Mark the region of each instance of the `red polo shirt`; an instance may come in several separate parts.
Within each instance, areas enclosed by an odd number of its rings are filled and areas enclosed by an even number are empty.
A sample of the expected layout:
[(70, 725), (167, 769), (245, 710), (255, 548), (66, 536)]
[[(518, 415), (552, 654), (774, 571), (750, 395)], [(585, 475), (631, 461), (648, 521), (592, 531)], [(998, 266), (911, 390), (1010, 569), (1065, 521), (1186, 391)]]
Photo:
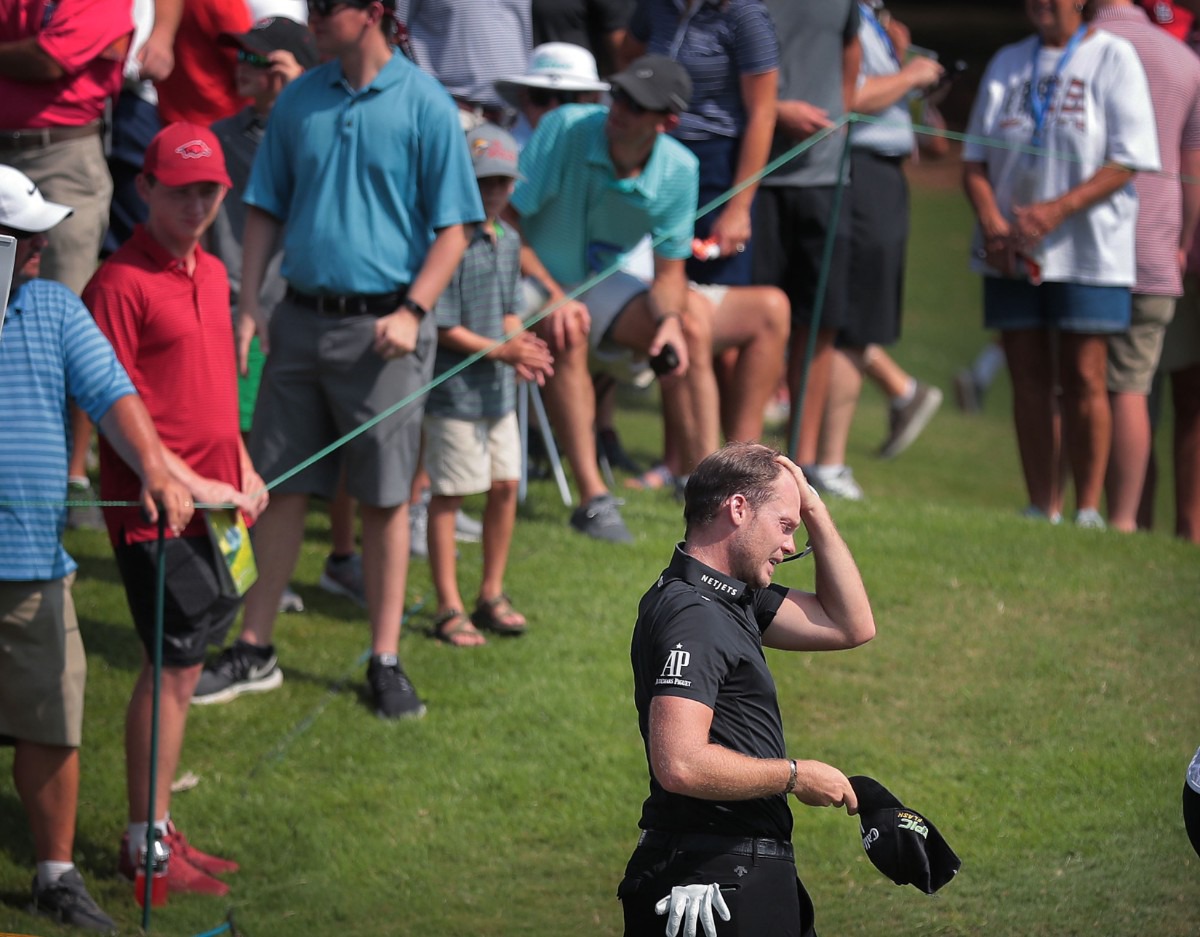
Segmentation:
[[(171, 255), (139, 225), (130, 239), (98, 268), (82, 296), (141, 396), (164, 444), (200, 475), (241, 487), (236, 364), (227, 274), (222, 262), (197, 247), (195, 272), (189, 276), (183, 263)], [(141, 484), (137, 476), (102, 438), (100, 491), (102, 500), (139, 500)], [(113, 544), (156, 539), (157, 527), (146, 522), (137, 508), (105, 509), (109, 532)], [(207, 529), (200, 511), (182, 535), (203, 536)]]
[(156, 83), (162, 122), (189, 121), (206, 126), (237, 113), (250, 102), (238, 95), (235, 80), (236, 50), (217, 44), (221, 33), (245, 33), (254, 23), (245, 0), (186, 0), (174, 45), (175, 67), (167, 80)]
[(102, 117), (106, 98), (117, 95), (121, 87), (123, 64), (128, 53), (133, 29), (130, 0), (0, 0), (0, 42), (9, 42), (37, 36), (40, 47), (64, 69), (64, 76), (54, 81), (21, 81), (0, 76), (0, 129), (14, 130), (55, 126), (80, 126)]

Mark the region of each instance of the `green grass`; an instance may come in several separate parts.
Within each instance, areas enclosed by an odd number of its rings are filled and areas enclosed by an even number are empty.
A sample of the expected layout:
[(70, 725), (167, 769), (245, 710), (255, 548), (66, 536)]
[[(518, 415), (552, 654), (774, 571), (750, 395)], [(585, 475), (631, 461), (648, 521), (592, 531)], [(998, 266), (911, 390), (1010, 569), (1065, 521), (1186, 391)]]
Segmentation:
[[(1036, 525), (1018, 518), (1022, 491), (1002, 379), (981, 416), (965, 417), (948, 405), (914, 448), (891, 464), (870, 458), (884, 431), (883, 403), (868, 390), (851, 444), (851, 460), (871, 499), (833, 509), (868, 581), (879, 629), (877, 640), (852, 654), (772, 656), (791, 753), (875, 776), (933, 819), (964, 861), (961, 875), (933, 899), (891, 885), (867, 862), (852, 818), (795, 805), (798, 861), (825, 935), (1192, 936), (1200, 932), (1200, 864), (1187, 843), (1179, 813), (1183, 770), (1200, 737), (1199, 554), (1162, 534), (1126, 536)], [(193, 712), (182, 764), (202, 782), (174, 799), (173, 812), (195, 843), (243, 862), (228, 900), (178, 895), (153, 916), (153, 932), (187, 937), (218, 925), (231, 906), (247, 935), (616, 935), (622, 930), (615, 888), (632, 845), (647, 780), (631, 693), (627, 646), (638, 598), (664, 564), (681, 530), (679, 506), (664, 494), (631, 492), (625, 512), (638, 541), (626, 549), (591, 542), (567, 531), (566, 513), (550, 483), (538, 483), (522, 514), (511, 560), (509, 590), (533, 623), (527, 637), (460, 652), (423, 637), (424, 614), (409, 623), (400, 652), (430, 711), (422, 723), (394, 725), (373, 718), (359, 697), (368, 629), (360, 612), (314, 588), (327, 540), (324, 515), (313, 513), (296, 581), (310, 611), (280, 619), (277, 636), (286, 677), (279, 691)], [(76, 855), (96, 896), (131, 934), (141, 916), (114, 867), (125, 816), (122, 714), (140, 656), (103, 534), (77, 534), (67, 542), (82, 566), (76, 597), (90, 654), (83, 787)], [(905, 339), (896, 356), (917, 374), (942, 384), (982, 343), (976, 281), (965, 272), (967, 213), (957, 192), (916, 192)], [(0, 929), (47, 936), (60, 930), (24, 913), (33, 861), (24, 818), (10, 784), (0, 787)], [(625, 399), (619, 425), (634, 453), (646, 460), (659, 444), (651, 399)], [(479, 575), (479, 547), (463, 546), (461, 572), (468, 596)], [(430, 597), (427, 566), (412, 563), (412, 603)], [(786, 585), (811, 586), (811, 565), (801, 562), (780, 572)]]

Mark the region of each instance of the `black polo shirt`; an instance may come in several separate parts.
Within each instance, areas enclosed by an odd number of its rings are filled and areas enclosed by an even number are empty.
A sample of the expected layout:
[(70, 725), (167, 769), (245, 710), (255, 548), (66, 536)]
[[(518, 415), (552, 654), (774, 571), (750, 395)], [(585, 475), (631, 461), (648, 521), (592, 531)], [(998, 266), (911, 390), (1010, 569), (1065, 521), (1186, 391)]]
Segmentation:
[[(726, 748), (756, 758), (785, 758), (785, 744), (775, 685), (764, 656), (761, 637), (788, 593), (781, 585), (756, 590), (692, 558), (677, 545), (671, 564), (641, 600), (631, 648), (639, 726), (649, 760), (649, 709), (654, 696), (667, 695), (696, 700), (714, 710), (709, 740)], [(792, 818), (785, 794), (752, 800), (713, 802), (668, 792), (660, 786), (650, 770), (650, 795), (644, 803), (639, 827), (650, 830), (791, 839)]]

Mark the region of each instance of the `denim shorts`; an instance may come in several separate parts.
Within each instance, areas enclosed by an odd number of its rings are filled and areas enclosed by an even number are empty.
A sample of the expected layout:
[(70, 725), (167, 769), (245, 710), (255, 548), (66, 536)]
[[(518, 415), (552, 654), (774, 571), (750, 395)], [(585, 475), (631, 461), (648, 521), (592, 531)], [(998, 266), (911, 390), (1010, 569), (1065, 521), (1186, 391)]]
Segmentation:
[(1095, 334), (1110, 334), (1123, 332), (1131, 326), (1131, 292), (1127, 287), (1055, 282), (1046, 282), (1036, 285), (1024, 280), (986, 276), (984, 280), (984, 324), (987, 329), (1002, 331), (1033, 330), (1055, 330), (1072, 333)]

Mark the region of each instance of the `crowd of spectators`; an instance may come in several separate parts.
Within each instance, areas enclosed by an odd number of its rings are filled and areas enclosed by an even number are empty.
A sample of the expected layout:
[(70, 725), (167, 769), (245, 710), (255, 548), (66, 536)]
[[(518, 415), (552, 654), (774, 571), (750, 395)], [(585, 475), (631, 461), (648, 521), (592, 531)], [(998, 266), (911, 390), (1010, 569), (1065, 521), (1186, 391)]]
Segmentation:
[[(880, 383), (891, 403), (883, 457), (903, 452), (938, 412), (941, 390), (902, 371), (883, 348), (899, 340), (909, 207), (903, 164), (916, 148), (913, 113), (926, 115), (946, 72), (876, 0), (90, 0), (9, 0), (0, 23), (0, 225), (23, 246), (1, 356), (32, 338), (33, 316), (56, 316), (71, 326), (35, 359), (50, 393), (31, 420), (61, 438), (38, 483), (87, 497), (90, 420), (101, 426), (101, 495), (160, 502), (170, 522), (164, 734), (155, 815), (148, 815), (152, 543), (159, 530), (134, 510), (108, 509), (106, 522), (147, 658), (129, 706), (130, 823), (120, 862), (129, 876), (154, 834), (172, 849), (170, 888), (221, 894), (234, 864), (198, 851), (172, 823), (167, 807), (189, 707), (273, 689), (283, 680), (272, 639), (277, 614), (303, 607), (289, 587), (312, 494), (333, 503), (333, 544), (321, 584), (361, 603), (370, 622), (369, 700), (382, 718), (420, 717), (426, 708), (397, 656), (410, 554), (429, 554), (439, 595), (433, 635), (458, 648), (529, 627), (502, 588), (521, 463), (513, 411), (514, 378), (537, 383), (579, 493), (568, 524), (582, 535), (619, 544), (633, 538), (600, 463), (613, 449), (613, 379), (660, 383), (664, 456), (629, 486), (680, 491), (692, 468), (725, 440), (758, 440), (770, 399), (782, 391), (795, 413), (790, 455), (820, 492), (861, 499), (845, 447), (864, 375)], [(1200, 62), (1157, 2), (1030, 0), (1031, 38), (999, 50), (983, 76), (963, 155), (965, 191), (979, 223), (969, 262), (983, 276), (985, 325), (996, 332), (1014, 382), (1014, 423), (1032, 518), (1062, 519), (1061, 450), (1068, 454), (1080, 527), (1104, 527), (1103, 492), (1113, 529), (1145, 527), (1155, 375), (1169, 374), (1175, 403), (1176, 533), (1200, 543), (1200, 248), (1194, 245), (1200, 187), (1178, 182), (1200, 174)], [(72, 679), (0, 696), (0, 736), (18, 744), (17, 781), (39, 852), (34, 907), (65, 922), (100, 931), (111, 925), (71, 865), (70, 835), (44, 815), (45, 791), (58, 790), (75, 815), (83, 654), (73, 638), (36, 661), (69, 658)], [(31, 516), (45, 560), (0, 540), (0, 636), (37, 629), (77, 635), (68, 601), (74, 566), (58, 544), (67, 511)], [(259, 579), (245, 590), (225, 581), (217, 521), (192, 516), (192, 502), (233, 503), (252, 522)], [(455, 538), (482, 537), (486, 564), (473, 613), (467, 615), (455, 572)], [(19, 494), (20, 457), (0, 457), (0, 496)], [(245, 611), (238, 638), (204, 666), (205, 646), (222, 640), (239, 609)], [(65, 714), (51, 727), (19, 717), (48, 699)], [(488, 492), (483, 527), (461, 514), (463, 496)], [(824, 132), (818, 141), (763, 176), (767, 164)], [(369, 422), (331, 457), (309, 458)], [(876, 119), (827, 133), (854, 111)]]

